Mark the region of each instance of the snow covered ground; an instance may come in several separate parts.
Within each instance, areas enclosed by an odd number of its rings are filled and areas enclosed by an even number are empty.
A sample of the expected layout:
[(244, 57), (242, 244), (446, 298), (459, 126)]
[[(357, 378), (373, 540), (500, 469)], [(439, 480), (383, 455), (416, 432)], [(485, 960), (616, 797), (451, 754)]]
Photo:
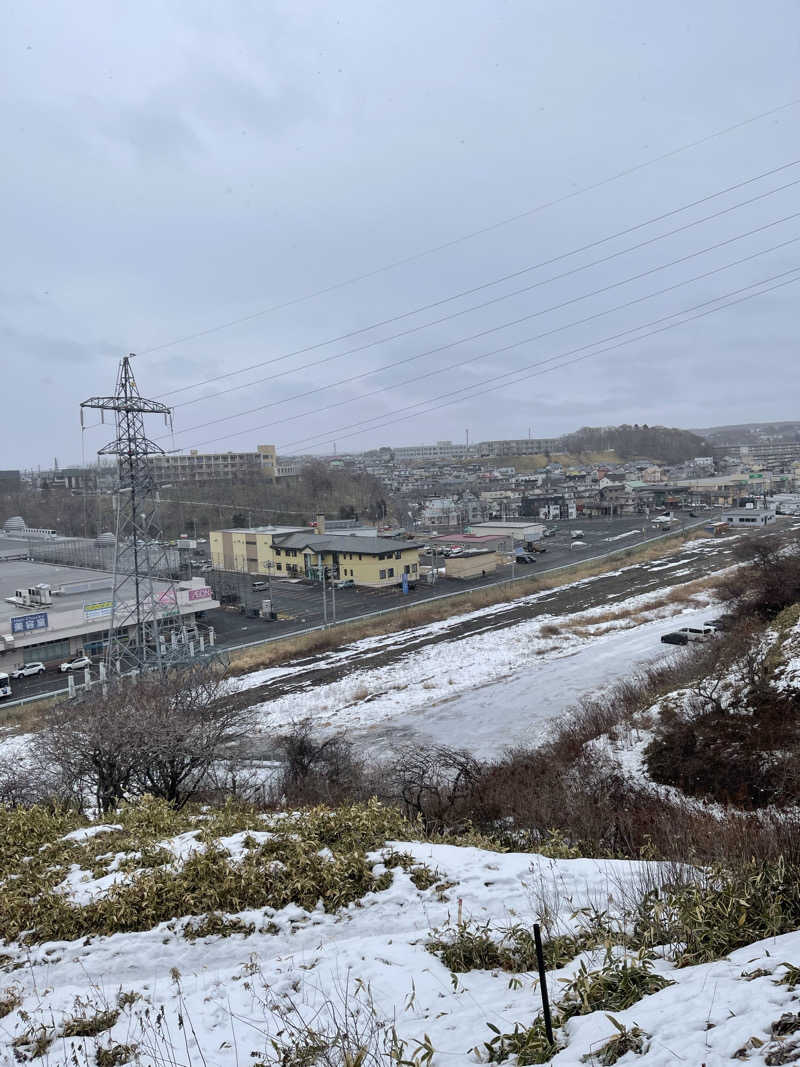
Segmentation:
[[(15, 1063), (11, 1042), (24, 1031), (44, 1027), (58, 1035), (67, 1018), (126, 1004), (113, 1026), (99, 1034), (97, 1045), (139, 1044), (139, 1064), (203, 1064), (207, 1067), (232, 1067), (261, 1059), (270, 1039), (302, 1019), (323, 1030), (331, 1012), (371, 1005), (377, 1019), (393, 1022), (410, 1055), (427, 1037), (433, 1050), (432, 1065), (481, 1063), (475, 1051), (493, 1036), (489, 1024), (505, 1032), (531, 1024), (540, 1006), (534, 975), (478, 969), (455, 975), (425, 946), (432, 932), (454, 922), (460, 906), (464, 921), (488, 922), (494, 935), (511, 923), (530, 925), (549, 911), (562, 931), (573, 927), (572, 913), (587, 906), (611, 911), (644, 873), (642, 863), (584, 859), (556, 860), (529, 854), (500, 854), (467, 847), (399, 842), (394, 846), (435, 870), (446, 888), (417, 889), (403, 869), (395, 867), (392, 884), (335, 913), (289, 907), (241, 912), (237, 918), (271, 932), (184, 939), (179, 924), (162, 924), (149, 931), (44, 944), (27, 950), (6, 946), (6, 983), (17, 991), (20, 1001), (0, 1022), (0, 1063)], [(790, 1046), (771, 1039), (771, 1024), (799, 1007), (796, 993), (777, 982), (788, 961), (800, 962), (800, 932), (745, 947), (714, 963), (678, 969), (664, 957), (653, 968), (673, 984), (612, 1015), (619, 1024), (643, 1029), (645, 1052), (619, 1061), (649, 1067), (673, 1067), (677, 1063), (718, 1067), (744, 1059), (763, 1064), (765, 1053)], [(560, 1036), (565, 1045), (551, 1063), (575, 1067), (619, 1032), (607, 1013), (598, 1011), (571, 1019)], [(51, 1066), (94, 1064), (95, 1037), (71, 1039), (57, 1037), (41, 1061)], [(601, 966), (602, 954), (588, 952), (548, 976), (551, 1001), (559, 1000), (562, 980), (574, 975), (582, 959), (591, 969)], [(77, 871), (63, 891), (84, 901), (108, 887)], [(242, 849), (238, 834), (226, 842), (233, 856)], [(369, 857), (380, 874), (384, 854), (379, 850)], [(186, 855), (185, 842), (180, 841), (171, 851)]]
[[(674, 654), (674, 647), (660, 644), (660, 635), (676, 626), (693, 625), (708, 617), (710, 606), (682, 608), (681, 604), (652, 608), (653, 594), (645, 594), (612, 606), (617, 619), (603, 620), (609, 609), (598, 608), (567, 616), (539, 616), (512, 626), (422, 646), (390, 665), (354, 671), (334, 682), (303, 688), (260, 706), (262, 728), (268, 732), (307, 720), (323, 731), (346, 730), (350, 739), (368, 741), (378, 749), (406, 740), (460, 745), (483, 757), (496, 755), (509, 745), (538, 742), (547, 725), (585, 694), (601, 689), (649, 662)], [(343, 654), (338, 650), (330, 655), (333, 662)], [(323, 666), (328, 658), (322, 656), (315, 662)]]

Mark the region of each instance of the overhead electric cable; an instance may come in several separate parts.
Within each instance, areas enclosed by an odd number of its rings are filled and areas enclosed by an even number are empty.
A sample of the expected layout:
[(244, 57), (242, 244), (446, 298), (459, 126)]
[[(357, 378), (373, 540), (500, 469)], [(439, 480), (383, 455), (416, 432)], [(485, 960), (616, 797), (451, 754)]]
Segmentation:
[[(722, 294), (713, 298), (628, 329), (574, 348), (528, 365), (528, 367), (539, 367), (574, 354), (583, 352), (596, 346), (641, 331), (668, 321), (680, 315), (686, 314), (748, 291), (757, 287), (798, 272), (800, 267), (796, 267), (734, 290)], [(322, 434), (314, 435), (280, 446), (284, 449), (314, 438), (331, 434), (331, 440), (336, 439), (332, 436), (348, 429), (352, 426), (361, 426), (382, 417), (377, 416), (372, 419), (346, 425)], [(415, 407), (448, 397), (457, 395), (467, 390), (479, 388), (481, 382), (476, 384), (420, 401), (407, 407)], [(273, 424), (267, 424), (267, 426), (251, 427), (246, 430), (227, 435), (207, 441), (199, 442), (198, 446), (240, 435), (244, 433), (251, 433), (260, 431)], [(528, 370), (525, 368), (516, 368), (502, 375), (496, 376), (492, 379), (496, 383)], [(661, 331), (657, 329), (650, 332), (656, 333)], [(527, 373), (523, 373), (523, 380)]]
[[(800, 211), (791, 215), (717, 243), (608, 285), (453, 341), (372, 369), (283, 398), (201, 423), (176, 432), (180, 434), (189, 433), (304, 398), (383, 373), (388, 370), (481, 338), (612, 290), (684, 262), (789, 220), (800, 217)], [(795, 237), (784, 241), (665, 288), (546, 332), (447, 366), (434, 369), (416, 379), (443, 373), (479, 359), (487, 357), (551, 335), (622, 309), (738, 265), (796, 242), (799, 238)], [(341, 403), (348, 403), (386, 390), (378, 390)], [(249, 432), (237, 431), (219, 440)]]
[(300, 296), (260, 310), (172, 340), (141, 351), (140, 356), (148, 355), (240, 324), (327, 294), (443, 251), (531, 216), (537, 213), (601, 188), (623, 178), (761, 120), (796, 106), (800, 103), (799, 97), (756, 114), (631, 166), (593, 183), (579, 187), (534, 207), (423, 250)]
[[(780, 172), (799, 165), (800, 160), (795, 160), (763, 172), (660, 214), (568, 251), (452, 295), (349, 332), (233, 370), (159, 394), (161, 399), (172, 396), (266, 366), (314, 351), (457, 300), (584, 252), (676, 215)], [(658, 240), (758, 201), (795, 185), (795, 181), (737, 203), (710, 215), (634, 245), (623, 251), (612, 254), (517, 291), (523, 292), (549, 281), (560, 279), (644, 246)], [(466, 313), (460, 311), (444, 317), (356, 347), (315, 362), (303, 365), (295, 370), (317, 365), (401, 337)], [(294, 372), (290, 369), (273, 376), (236, 386), (227, 391), (243, 388)], [(224, 394), (219, 392), (181, 403), (189, 404), (203, 401)], [(512, 293), (496, 298), (476, 307), (486, 306), (517, 294)]]
[[(778, 283), (777, 284), (743, 296), (714, 308), (709, 309), (688, 317), (676, 323), (666, 325), (650, 331), (640, 336), (616, 343), (596, 351), (587, 353), (543, 369), (525, 373), (512, 382), (507, 382), (503, 385), (497, 384), (500, 379), (495, 379), (493, 384), (482, 386), (477, 392), (467, 397), (460, 397), (456, 400), (447, 400), (426, 410), (383, 421), (378, 426), (366, 426), (351, 433), (342, 433), (340, 429), (349, 429), (349, 426), (326, 432), (332, 434), (323, 441), (309, 447), (319, 448), (323, 444), (327, 444), (377, 429), (382, 429), (386, 426), (422, 415), (429, 414), (444, 407), (494, 391), (507, 385), (514, 385), (521, 381), (536, 377), (587, 359), (616, 350), (645, 339), (649, 337), (681, 326), (714, 313), (796, 283), (800, 281), (800, 275)], [(305, 438), (278, 446), (284, 451), (296, 445), (313, 439)], [(785, 273), (796, 274), (800, 271), (800, 267)], [(430, 401), (423, 401), (418, 404), (408, 406), (417, 406)], [(472, 386), (455, 392), (462, 393)], [(455, 394), (441, 394), (445, 396), (451, 396)], [(725, 299), (724, 295), (716, 299)], [(324, 436), (321, 434), (316, 437)]]

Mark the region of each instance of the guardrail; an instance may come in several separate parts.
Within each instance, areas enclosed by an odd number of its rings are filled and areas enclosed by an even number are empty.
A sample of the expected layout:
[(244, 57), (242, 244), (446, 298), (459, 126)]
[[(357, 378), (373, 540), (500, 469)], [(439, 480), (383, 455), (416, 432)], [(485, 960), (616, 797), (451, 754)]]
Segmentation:
[[(552, 574), (571, 569), (585, 563), (608, 558), (638, 549), (646, 545), (672, 538), (703, 525), (708, 520), (701, 520), (677, 529), (591, 556), (582, 556), (574, 561), (534, 572), (529, 572), (500, 580), (415, 600), (341, 619), (336, 623), (323, 623), (297, 630), (293, 630), (277, 635), (235, 645), (219, 645), (219, 652), (232, 652), (270, 644), (292, 637), (333, 629), (338, 625), (391, 615), (409, 609), (410, 605), (434, 603), (441, 600), (456, 599), (483, 589), (500, 588), (504, 586), (513, 587), (516, 583), (534, 580), (544, 574)], [(0, 704), (0, 709), (15, 707), (69, 693), (69, 689), (60, 689)]]

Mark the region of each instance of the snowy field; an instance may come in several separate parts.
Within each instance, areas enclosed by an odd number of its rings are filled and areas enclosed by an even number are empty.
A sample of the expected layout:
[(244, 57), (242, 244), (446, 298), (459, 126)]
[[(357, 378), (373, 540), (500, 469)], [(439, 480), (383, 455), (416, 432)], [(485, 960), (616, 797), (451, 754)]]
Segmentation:
[[(612, 605), (565, 616), (544, 615), (501, 629), (492, 629), (419, 647), (389, 665), (355, 670), (330, 684), (310, 685), (259, 705), (263, 732), (285, 729), (293, 723), (308, 721), (322, 731), (346, 731), (351, 739), (370, 743), (379, 750), (405, 740), (460, 745), (483, 757), (495, 756), (508, 746), (538, 742), (547, 724), (586, 694), (602, 689), (650, 662), (675, 654), (675, 647), (661, 644), (660, 635), (678, 626), (695, 625), (714, 613), (711, 604), (682, 608), (681, 604), (649, 608), (656, 594), (650, 593)], [(373, 638), (316, 658), (315, 666), (341, 663), (344, 657), (354, 657), (377, 639)], [(280, 678), (282, 668), (256, 674), (260, 677)], [(611, 620), (603, 618), (610, 612), (619, 617)], [(404, 634), (392, 635), (402, 643)]]
[[(138, 1044), (140, 1065), (177, 1064), (233, 1067), (263, 1059), (269, 1036), (287, 1032), (287, 1021), (305, 1020), (322, 1029), (333, 1012), (372, 1010), (378, 1019), (393, 1022), (409, 1053), (428, 1038), (433, 1051), (432, 1066), (482, 1063), (478, 1050), (493, 1036), (488, 1024), (507, 1032), (532, 1023), (540, 1004), (534, 975), (478, 969), (455, 975), (425, 946), (433, 932), (454, 921), (460, 906), (464, 920), (488, 924), (494, 936), (511, 923), (533, 924), (547, 909), (557, 930), (570, 930), (576, 909), (592, 906), (612, 913), (646, 869), (636, 862), (580, 859), (555, 860), (532, 854), (500, 854), (467, 847), (400, 842), (394, 846), (435, 870), (440, 888), (417, 889), (404, 869), (394, 868), (392, 884), (334, 913), (290, 907), (244, 911), (236, 917), (257, 927), (252, 935), (210, 936), (191, 941), (182, 936), (183, 919), (142, 932), (47, 943), (28, 949), (6, 946), (7, 984), (15, 987), (19, 1004), (0, 1021), (0, 1063), (15, 1063), (11, 1042), (28, 1027), (59, 1033), (70, 1016), (125, 1002), (116, 1022), (97, 1037), (57, 1038), (38, 1063), (79, 1067), (95, 1063), (96, 1045)], [(657, 953), (653, 971), (674, 983), (612, 1015), (619, 1025), (640, 1027), (645, 1034), (643, 1055), (628, 1055), (619, 1063), (672, 1067), (677, 1063), (718, 1067), (745, 1059), (764, 1064), (764, 1055), (787, 1045), (771, 1040), (770, 1025), (798, 1008), (796, 993), (777, 982), (789, 961), (800, 962), (800, 934), (792, 933), (744, 948), (717, 962), (679, 969)], [(559, 1036), (565, 1046), (551, 1062), (560, 1066), (603, 1062), (592, 1056), (619, 1030), (604, 1011), (571, 1018)], [(107, 881), (76, 868), (61, 891), (82, 903), (108, 891)], [(602, 953), (588, 951), (547, 977), (552, 1002), (559, 999), (563, 986), (583, 962), (592, 969), (602, 965)], [(162, 843), (180, 860), (188, 856), (186, 836)], [(238, 834), (220, 842), (234, 857), (241, 853), (244, 835)], [(377, 874), (384, 870), (382, 850), (369, 854)]]

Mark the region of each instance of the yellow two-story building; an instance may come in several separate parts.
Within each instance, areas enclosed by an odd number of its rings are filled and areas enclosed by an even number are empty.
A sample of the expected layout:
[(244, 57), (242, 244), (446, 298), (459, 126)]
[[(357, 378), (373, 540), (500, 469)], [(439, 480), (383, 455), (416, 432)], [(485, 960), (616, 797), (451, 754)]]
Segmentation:
[(251, 529), (231, 529), (210, 532), (210, 546), (212, 562), (215, 568), (276, 577), (299, 577), (320, 580), (323, 568), (327, 577), (375, 588), (402, 584), (404, 574), (411, 583), (419, 579), (419, 556), (421, 543), (398, 539), (346, 534), (317, 534), (305, 528), (264, 527)]

